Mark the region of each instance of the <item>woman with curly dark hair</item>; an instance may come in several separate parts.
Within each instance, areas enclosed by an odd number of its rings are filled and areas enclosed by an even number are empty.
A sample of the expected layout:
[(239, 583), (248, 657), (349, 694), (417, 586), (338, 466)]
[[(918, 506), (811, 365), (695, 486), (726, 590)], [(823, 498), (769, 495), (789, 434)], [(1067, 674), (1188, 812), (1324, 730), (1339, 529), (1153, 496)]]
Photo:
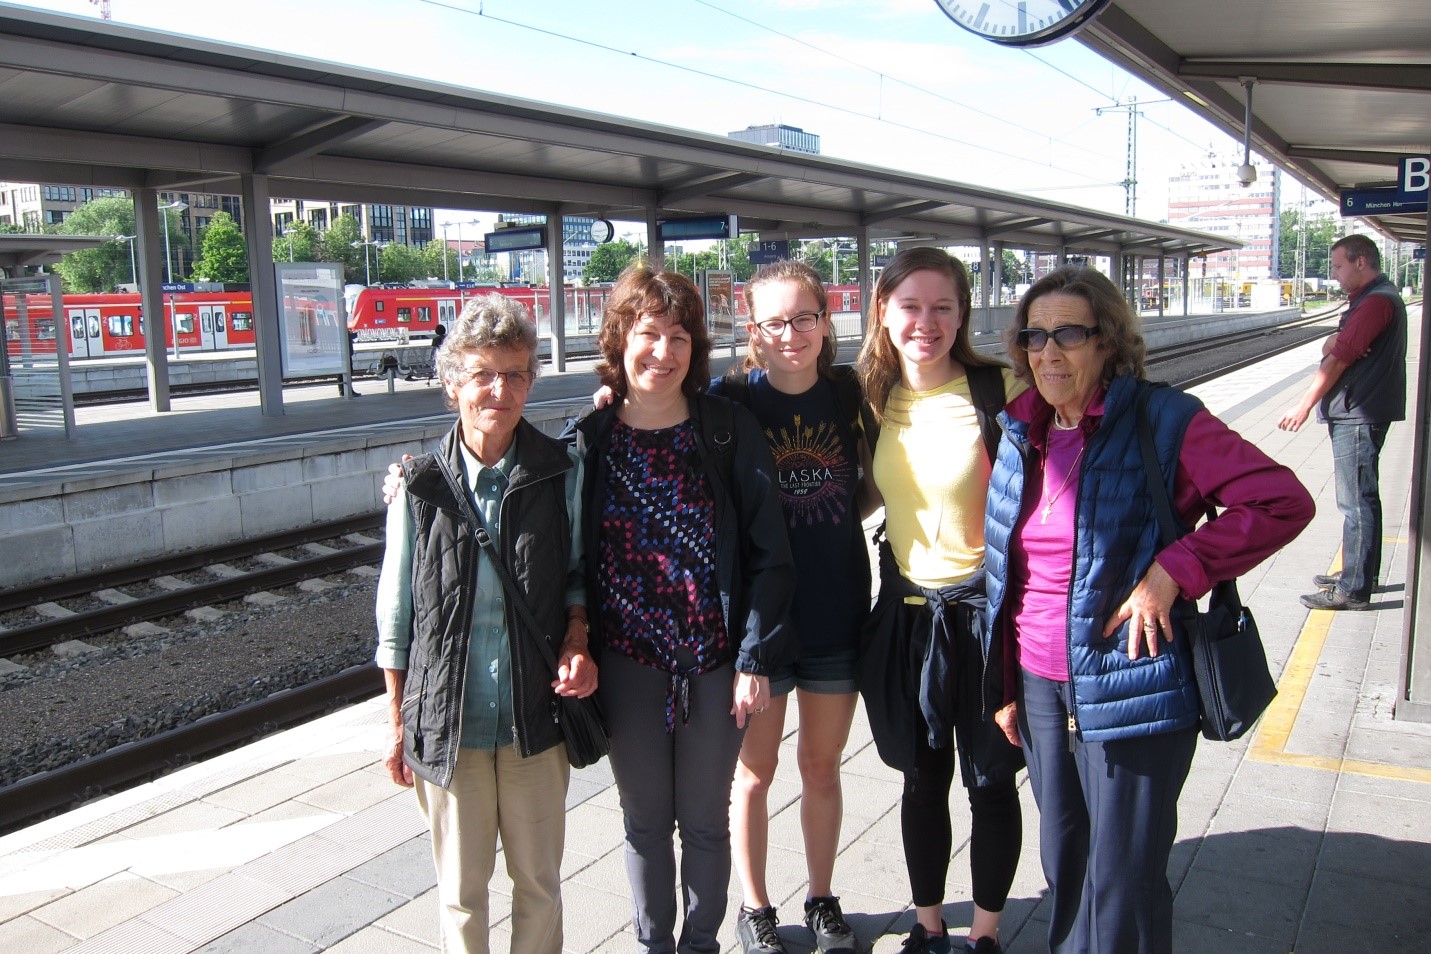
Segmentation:
[[(583, 500), (591, 650), (602, 662), (599, 696), (611, 727), (611, 763), (622, 804), (635, 933), (643, 952), (718, 952), (731, 866), (729, 809), (732, 781), (747, 721), (770, 702), (769, 672), (788, 663), (796, 647), (787, 620), (795, 577), (769, 447), (754, 415), (724, 399), (702, 393), (709, 379), (710, 340), (699, 293), (689, 278), (636, 264), (622, 274), (608, 300), (599, 345), (603, 360), (596, 370), (614, 400), (575, 423), (576, 443), (587, 469)], [(673, 833), (680, 829), (683, 926), (678, 936)]]

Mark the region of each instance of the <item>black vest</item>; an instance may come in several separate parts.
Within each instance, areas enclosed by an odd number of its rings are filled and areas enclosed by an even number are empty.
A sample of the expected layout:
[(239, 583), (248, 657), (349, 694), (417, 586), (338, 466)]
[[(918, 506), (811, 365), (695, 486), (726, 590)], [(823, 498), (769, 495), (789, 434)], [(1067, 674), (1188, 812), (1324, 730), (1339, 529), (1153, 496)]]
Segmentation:
[[(450, 783), (459, 747), (478, 554), (475, 529), (461, 513), (457, 495), (464, 495), (458, 425), (445, 437), (437, 454), (415, 458), (406, 465), (408, 499), (415, 527), (412, 573), (413, 616), (412, 637), (402, 708), (405, 759), (416, 774), (444, 788)], [(516, 458), (500, 508), (500, 551), (503, 564), (544, 632), (528, 633), (518, 612), (504, 599), (506, 629), (509, 635), (516, 744), (523, 758), (543, 751), (563, 740), (555, 716), (557, 700), (549, 684), (553, 677), (532, 638), (544, 638), (558, 655), (565, 631), (565, 602), (572, 522), (566, 508), (565, 477), (574, 465), (566, 448), (522, 419), (516, 433)]]
[(1407, 325), (1407, 314), (1404, 302), (1388, 277), (1383, 273), (1352, 300), (1339, 325), (1339, 330), (1345, 328), (1357, 310), (1373, 295), (1388, 297), (1392, 306), (1392, 321), (1372, 342), (1368, 353), (1350, 364), (1320, 404), (1320, 419), (1330, 423), (1383, 424), (1405, 420)]

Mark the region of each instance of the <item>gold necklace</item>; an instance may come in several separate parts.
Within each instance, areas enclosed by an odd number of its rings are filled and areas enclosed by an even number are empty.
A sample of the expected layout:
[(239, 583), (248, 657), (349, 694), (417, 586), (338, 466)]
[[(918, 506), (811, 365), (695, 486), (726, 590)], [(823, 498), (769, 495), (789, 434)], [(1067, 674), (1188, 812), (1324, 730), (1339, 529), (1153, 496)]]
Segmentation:
[(1041, 523), (1046, 523), (1057, 500), (1068, 486), (1070, 481), (1087, 446), (1086, 442), (1080, 449), (1059, 487), (1052, 495), (1047, 498), (1046, 503), (1041, 512)]

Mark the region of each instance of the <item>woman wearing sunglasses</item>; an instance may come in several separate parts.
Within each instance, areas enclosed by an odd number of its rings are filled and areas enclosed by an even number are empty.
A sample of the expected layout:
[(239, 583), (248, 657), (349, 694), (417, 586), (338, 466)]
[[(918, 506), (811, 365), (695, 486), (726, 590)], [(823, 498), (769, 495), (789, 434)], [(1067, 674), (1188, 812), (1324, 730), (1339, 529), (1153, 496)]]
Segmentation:
[[(997, 716), (1011, 740), (1022, 742), (1039, 811), (1041, 859), (1052, 901), (1048, 940), (1054, 954), (1154, 954), (1171, 951), (1172, 895), (1165, 870), (1177, 827), (1177, 801), (1193, 759), (1200, 711), (1185, 633), (1172, 627), (1170, 612), (1177, 597), (1199, 598), (1216, 583), (1245, 573), (1294, 538), (1312, 517), (1314, 504), (1295, 476), (1207, 412), (1195, 397), (1144, 381), (1144, 343), (1128, 303), (1109, 279), (1088, 267), (1059, 268), (1033, 285), (1020, 302), (1008, 346), (1017, 374), (1035, 386), (1009, 404), (988, 498), (986, 529), (988, 579), (987, 694), (1010, 703)], [(1139, 396), (1144, 394), (1162, 475), (1181, 523), (1192, 527), (1211, 503), (1225, 508), (1217, 518), (1162, 549), (1138, 434)]]

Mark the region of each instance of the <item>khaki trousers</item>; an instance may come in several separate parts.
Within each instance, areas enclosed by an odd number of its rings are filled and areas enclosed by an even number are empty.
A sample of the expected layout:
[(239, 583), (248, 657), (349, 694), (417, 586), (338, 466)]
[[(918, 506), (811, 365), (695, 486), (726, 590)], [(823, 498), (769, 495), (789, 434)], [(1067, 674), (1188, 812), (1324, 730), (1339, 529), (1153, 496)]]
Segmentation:
[(560, 954), (563, 939), (560, 876), (565, 826), (565, 799), (570, 771), (564, 744), (528, 758), (521, 758), (514, 745), (495, 750), (461, 748), (450, 787), (445, 789), (418, 778), (415, 788), (419, 804), (431, 828), (433, 856), (438, 878), (441, 948), (448, 953), (489, 954), (489, 888), (499, 834), (512, 883), (511, 954)]

